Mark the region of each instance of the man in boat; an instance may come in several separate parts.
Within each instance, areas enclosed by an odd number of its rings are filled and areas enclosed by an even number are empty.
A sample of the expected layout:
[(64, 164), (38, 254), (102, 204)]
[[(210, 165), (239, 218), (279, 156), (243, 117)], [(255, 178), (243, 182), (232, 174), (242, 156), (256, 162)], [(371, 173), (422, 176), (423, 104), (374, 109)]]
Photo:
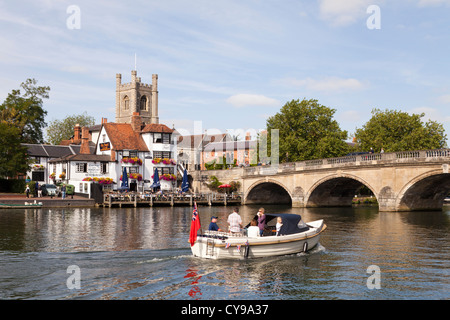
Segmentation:
[(209, 231), (220, 231), (220, 232), (222, 231), (217, 224), (217, 218), (216, 216), (212, 216), (211, 219), (211, 221), (208, 228)]
[(230, 232), (235, 233), (239, 233), (242, 226), (242, 220), (239, 214), (238, 215), (239, 209), (237, 208), (235, 208), (233, 212), (228, 216), (228, 220)]

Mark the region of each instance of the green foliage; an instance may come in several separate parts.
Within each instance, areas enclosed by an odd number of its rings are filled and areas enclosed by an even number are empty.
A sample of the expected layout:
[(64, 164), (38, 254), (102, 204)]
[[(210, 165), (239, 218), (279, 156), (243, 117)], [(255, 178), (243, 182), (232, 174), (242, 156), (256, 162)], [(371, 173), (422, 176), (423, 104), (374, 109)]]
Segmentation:
[(421, 119), (426, 114), (407, 114), (409, 113), (393, 110), (388, 110), (382, 111), (375, 108), (372, 112), (372, 118), (361, 128), (356, 130), (355, 136), (359, 151), (367, 151), (373, 148), (375, 152), (379, 152), (383, 148), (385, 152), (392, 152), (417, 150), (436, 149), (443, 148), (446, 144), (446, 134), (443, 125), (431, 120), (425, 123)]
[(210, 176), (210, 181), (208, 185), (208, 188), (213, 191), (217, 192), (219, 189), (218, 187), (222, 184), (218, 179), (216, 176)]
[(27, 148), (21, 145), (20, 129), (15, 126), (8, 123), (0, 122), (0, 177), (14, 177), (18, 174), (24, 174), (29, 168), (29, 160), (27, 154)]
[(20, 85), (24, 92), (22, 95), (20, 88), (9, 93), (6, 99), (0, 106), (0, 122), (17, 128), (21, 141), (25, 143), (43, 143), (43, 129), (46, 125), (45, 121), (45, 117), (47, 113), (43, 108), (43, 99), (48, 99), (50, 88), (48, 87), (40, 87), (36, 86), (37, 81), (34, 79), (28, 79)]
[(24, 193), (24, 191), (26, 187), (26, 183), (24, 179), (0, 179), (0, 192), (11, 193)]
[(80, 115), (72, 115), (68, 116), (62, 120), (52, 120), (49, 125), (46, 132), (48, 142), (54, 145), (58, 145), (63, 140), (68, 140), (73, 136), (74, 132), (74, 128), (77, 123), (82, 127), (86, 127), (91, 126), (95, 124), (95, 117), (90, 116), (85, 112)]
[(342, 156), (348, 153), (349, 147), (345, 141), (347, 138), (347, 131), (341, 130), (336, 120), (333, 119), (335, 110), (319, 104), (317, 100), (307, 100), (305, 99), (301, 101), (297, 99), (286, 103), (276, 115), (268, 118), (267, 123), (267, 130), (270, 136), (272, 130), (279, 129), (279, 156), (280, 162), (289, 162)]

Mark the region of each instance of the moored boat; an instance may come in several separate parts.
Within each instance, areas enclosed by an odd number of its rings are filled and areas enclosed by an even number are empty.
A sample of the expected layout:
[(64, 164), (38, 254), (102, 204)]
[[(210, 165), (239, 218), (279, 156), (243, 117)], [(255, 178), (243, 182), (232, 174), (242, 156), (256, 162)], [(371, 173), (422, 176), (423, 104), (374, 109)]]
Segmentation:
[(43, 206), (42, 202), (36, 203), (30, 203), (26, 202), (23, 204), (8, 204), (0, 203), (0, 209), (23, 209), (36, 208), (40, 208)]
[[(236, 259), (255, 258), (284, 255), (306, 252), (314, 248), (318, 243), (322, 232), (326, 229), (326, 225), (323, 220), (318, 220), (306, 223), (303, 222), (300, 215), (292, 214), (266, 214), (266, 220), (267, 226), (264, 236), (249, 236), (244, 228), (241, 233), (231, 233), (212, 231), (206, 231), (202, 234), (198, 234), (195, 242), (191, 247), (193, 255), (198, 257), (210, 259)], [(277, 218), (281, 218), (283, 224), (277, 235), (275, 230), (275, 226)]]

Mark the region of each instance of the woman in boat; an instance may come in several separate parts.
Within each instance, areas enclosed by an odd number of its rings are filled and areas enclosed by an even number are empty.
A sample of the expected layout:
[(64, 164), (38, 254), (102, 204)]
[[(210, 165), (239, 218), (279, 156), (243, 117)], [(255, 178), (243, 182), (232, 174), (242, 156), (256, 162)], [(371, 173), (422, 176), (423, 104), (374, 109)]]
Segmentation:
[(258, 226), (258, 222), (254, 219), (253, 219), (250, 224), (250, 225), (247, 230), (247, 236), (250, 237), (256, 237), (260, 236), (260, 230)]
[(258, 224), (260, 236), (263, 236), (263, 234), (266, 224), (266, 218), (265, 213), (264, 215), (265, 210), (264, 208), (260, 208), (257, 214), (258, 218)]

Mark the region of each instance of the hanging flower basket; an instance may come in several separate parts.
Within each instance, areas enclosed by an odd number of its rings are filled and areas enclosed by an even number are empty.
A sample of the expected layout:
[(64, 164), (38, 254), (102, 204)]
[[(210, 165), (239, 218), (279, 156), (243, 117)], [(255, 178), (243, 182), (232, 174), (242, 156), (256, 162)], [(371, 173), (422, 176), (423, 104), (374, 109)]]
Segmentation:
[(96, 182), (100, 184), (105, 185), (114, 184), (113, 179), (109, 178), (101, 177), (87, 177), (82, 180), (83, 181), (91, 181)]
[(152, 160), (152, 163), (155, 164), (159, 164), (161, 163), (167, 165), (175, 165), (176, 163), (176, 161), (172, 159), (166, 158), (156, 158)]
[(121, 162), (124, 163), (130, 164), (133, 165), (142, 165), (142, 160), (140, 158), (136, 157), (131, 157), (133, 158), (127, 157), (123, 157), (125, 158), (122, 158)]
[[(141, 181), (143, 177), (142, 176), (141, 174), (135, 173), (128, 173), (127, 175), (129, 179), (134, 179), (140, 181)], [(120, 178), (121, 182), (123, 176), (121, 174)]]
[(160, 176), (161, 181), (162, 180), (169, 181), (175, 181), (176, 179), (176, 175), (172, 174), (164, 174)]

